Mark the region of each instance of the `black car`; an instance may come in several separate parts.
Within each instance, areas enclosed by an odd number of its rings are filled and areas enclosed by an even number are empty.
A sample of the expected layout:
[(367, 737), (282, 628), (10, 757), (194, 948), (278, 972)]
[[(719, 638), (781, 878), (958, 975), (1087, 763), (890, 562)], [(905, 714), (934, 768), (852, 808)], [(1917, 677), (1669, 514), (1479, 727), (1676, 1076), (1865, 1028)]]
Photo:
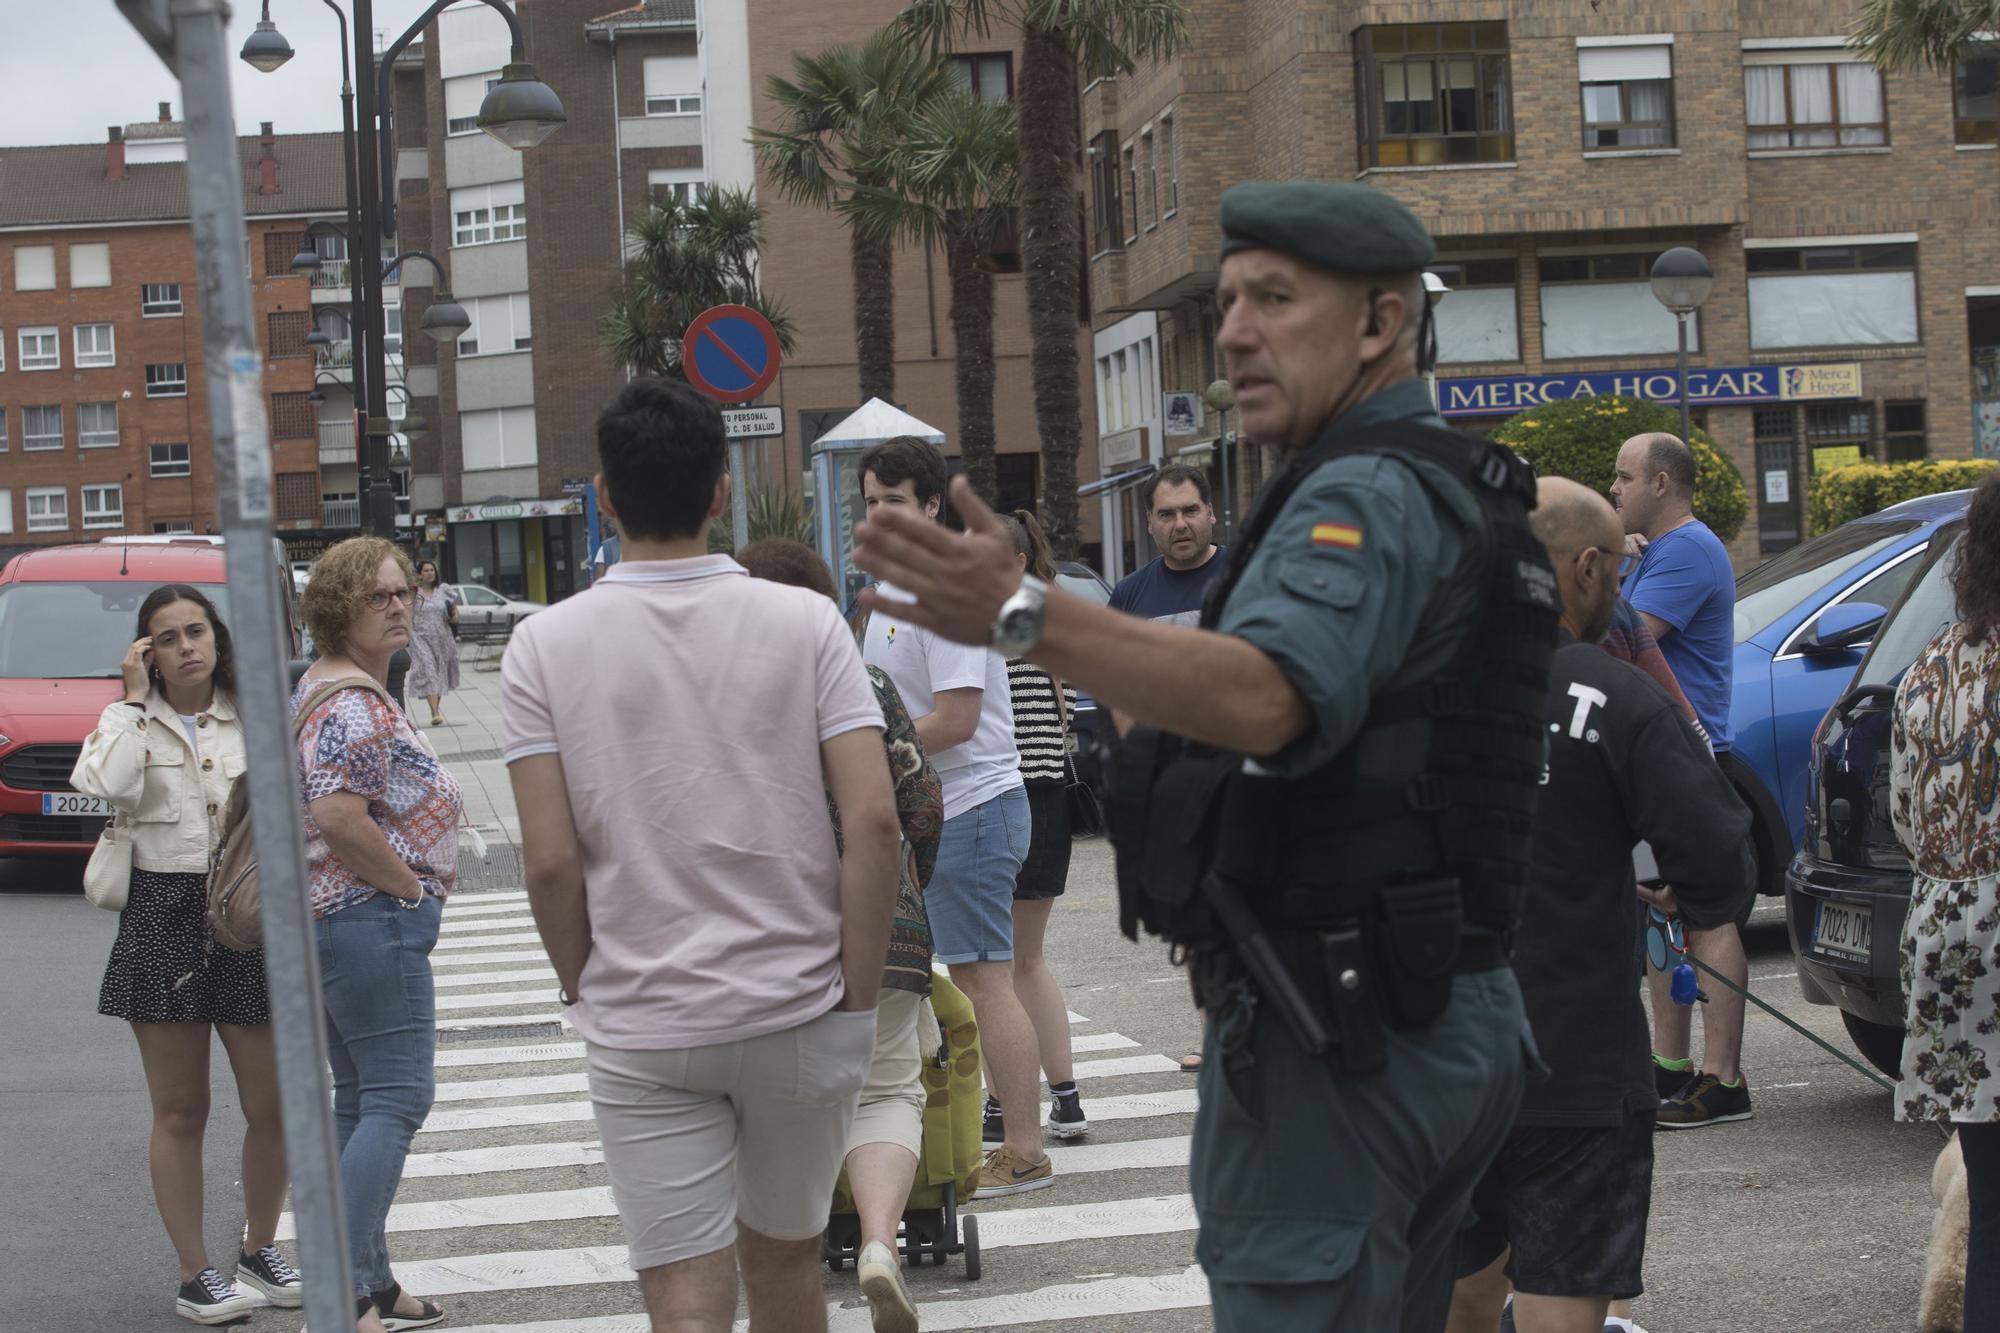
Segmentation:
[(1804, 996), (1810, 1003), (1838, 1005), (1851, 1040), (1871, 1064), (1892, 1077), (1898, 1074), (1904, 1030), (1904, 994), (1900, 976), (1900, 951), (1912, 886), (1912, 869), (1891, 822), (1889, 784), (1891, 722), (1896, 689), (1909, 666), (1956, 614), (1950, 580), (1953, 554), (1965, 524), (1959, 520), (1940, 529), (1919, 570), (1884, 622), (1845, 693), (1819, 725), (1810, 762), (1803, 844), (1787, 872), (1785, 891), (1789, 932)]

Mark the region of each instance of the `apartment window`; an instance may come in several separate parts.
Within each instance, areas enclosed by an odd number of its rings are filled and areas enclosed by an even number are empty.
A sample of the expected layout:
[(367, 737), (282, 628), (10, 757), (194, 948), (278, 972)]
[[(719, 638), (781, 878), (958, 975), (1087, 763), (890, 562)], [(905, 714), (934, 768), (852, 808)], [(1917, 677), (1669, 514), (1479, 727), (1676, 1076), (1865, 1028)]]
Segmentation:
[(534, 410), (530, 406), (465, 412), (460, 415), (464, 471), (534, 466), (538, 459)]
[(146, 397), (153, 398), (179, 397), (187, 394), (185, 363), (159, 363), (145, 365)]
[(273, 358), (301, 357), (310, 355), (312, 350), (305, 341), (311, 328), (309, 311), (275, 311), (267, 315), (267, 339), (268, 355)]
[(461, 357), (529, 350), (532, 346), (531, 314), (528, 295), (524, 292), (509, 295), (468, 299), (463, 303), (473, 323), (459, 339), (458, 348)]
[[(334, 516), (323, 509), (319, 496), (318, 475), (313, 472), (298, 473), (280, 473), (273, 479), (277, 514), (279, 520), (304, 521), (329, 527), (358, 525), (358, 505), (353, 512), (353, 516), (342, 523), (334, 523)], [(355, 497), (350, 493), (348, 499), (351, 505)]]
[(1891, 463), (1921, 460), (1927, 456), (1925, 404), (1922, 400), (1884, 403), (1884, 460)]
[(62, 487), (35, 487), (27, 489), (27, 531), (32, 532), (65, 531), (69, 526), (67, 490)]
[(123, 526), (122, 484), (87, 484), (82, 487), (82, 526), (86, 529), (118, 528)]
[(384, 302), (384, 325), (383, 348), (386, 356), (395, 357), (402, 353), (402, 310), (399, 302)]
[(648, 191), (653, 204), (661, 204), (669, 197), (684, 208), (702, 202), (706, 196), (708, 188), (704, 167), (658, 169), (648, 170)]
[(1155, 134), (1150, 129), (1140, 135), (1141, 154), (1145, 176), (1146, 223), (1149, 228), (1157, 226), (1162, 217), (1159, 172)]
[(55, 276), (55, 252), (53, 246), (22, 246), (14, 249), (15, 279), (15, 291), (55, 290)]
[(650, 57), (644, 60), (645, 113), (649, 116), (700, 114), (702, 107), (702, 82), (699, 57), (688, 56)]
[(322, 231), (310, 234), (310, 246), (324, 263), (338, 264), (346, 262), (350, 255), (348, 238), (339, 232)]
[(1582, 119), (1583, 147), (1586, 151), (1670, 147), (1675, 143), (1671, 64), (1672, 46), (1664, 41), (1654, 44), (1580, 47), (1578, 54)]
[(19, 367), (22, 371), (60, 369), (59, 330), (53, 326), (20, 329), (19, 336), (20, 350)]
[(105, 243), (79, 243), (69, 245), (70, 288), (106, 288), (111, 286), (109, 245)]
[(14, 521), (12, 505), (12, 488), (0, 488), (0, 535), (11, 535), (14, 530)]
[(1001, 225), (991, 242), (988, 254), (996, 274), (1017, 274), (1022, 272), (1019, 214), (1015, 211), (1011, 213), (1005, 223)]
[(306, 232), (300, 231), (275, 231), (264, 233), (264, 276), (269, 279), (293, 276), (293, 261), (302, 248), (306, 248)]
[(1367, 26), (1356, 33), (1356, 80), (1364, 110), (1359, 122), (1361, 167), (1422, 166), (1512, 161), (1514, 157), (1507, 24), (1492, 22)]
[(154, 535), (178, 535), (183, 534), (192, 535), (194, 531), (193, 523), (188, 520), (154, 520), (151, 529)]
[(0, 371), (5, 371), (5, 352), (4, 329), (0, 329)]
[(168, 443), (149, 445), (150, 475), (155, 478), (188, 477), (191, 473), (191, 454), (190, 445), (186, 443)]
[(1139, 213), (1140, 207), (1135, 145), (1128, 143), (1122, 149), (1121, 155), (1125, 195), (1128, 205), (1128, 212), (1124, 223), (1125, 239), (1128, 244), (1137, 240), (1140, 229)]
[(1089, 150), (1091, 173), (1092, 233), (1091, 247), (1093, 254), (1122, 249), (1123, 240), (1122, 222), (1123, 206), (1115, 133), (1107, 130), (1095, 136)]
[(78, 411), (79, 448), (115, 447), (121, 442), (117, 402), (79, 403)]
[(1916, 344), (1919, 340), (1915, 238), (1907, 235), (1870, 242), (1773, 246), (1752, 245), (1746, 249), (1752, 349)]
[(73, 331), (76, 366), (80, 368), (114, 366), (116, 362), (114, 328), (111, 323), (77, 324)]
[(9, 445), (7, 414), (5, 408), (0, 408), (0, 452), (6, 451)]
[(313, 438), (316, 434), (316, 417), (307, 392), (285, 392), (271, 394), (271, 435), (274, 440)]
[(1889, 139), (1881, 73), (1872, 65), (1856, 59), (1829, 59), (1826, 51), (1805, 52), (1750, 52), (1745, 54), (1746, 118), (1750, 151), (1887, 145)]
[(453, 246), (468, 246), (525, 238), (526, 224), (523, 182), (514, 181), (485, 186), (451, 190), (450, 201), (453, 218)]
[(143, 284), (142, 289), (142, 317), (158, 317), (179, 316), (183, 314), (182, 284), (174, 283), (160, 284)]
[(1159, 136), (1162, 145), (1165, 186), (1165, 216), (1171, 217), (1179, 208), (1178, 190), (1178, 118), (1172, 115), (1161, 117)]
[(22, 407), (23, 447), (29, 451), (61, 450), (65, 441), (61, 405)]
[(977, 54), (957, 54), (949, 57), (949, 72), (957, 85), (981, 102), (1001, 103), (1011, 101), (1013, 94), (1012, 57), (1010, 53), (981, 53)]
[[(1558, 359), (1674, 352), (1679, 344), (1677, 319), (1652, 295), (1649, 278), (1657, 252), (1543, 256), (1538, 260), (1545, 358)], [(1699, 350), (1699, 320), (1689, 321), (1689, 350)]]
[(444, 80), (444, 98), (448, 137), (480, 133), (477, 118), (486, 95), (499, 81), (498, 74), (475, 74)]
[(1439, 259), (1428, 268), (1444, 282), (1451, 295), (1435, 307), (1440, 364), (1519, 361), (1518, 262), (1511, 257)]
[(1873, 407), (1870, 402), (1809, 405), (1804, 410), (1804, 431), (1808, 456), (1815, 474), (1868, 458), (1872, 454), (1873, 426)]
[(1983, 45), (1970, 48), (1956, 61), (1954, 81), (1955, 141), (1959, 144), (2000, 144), (2000, 46)]

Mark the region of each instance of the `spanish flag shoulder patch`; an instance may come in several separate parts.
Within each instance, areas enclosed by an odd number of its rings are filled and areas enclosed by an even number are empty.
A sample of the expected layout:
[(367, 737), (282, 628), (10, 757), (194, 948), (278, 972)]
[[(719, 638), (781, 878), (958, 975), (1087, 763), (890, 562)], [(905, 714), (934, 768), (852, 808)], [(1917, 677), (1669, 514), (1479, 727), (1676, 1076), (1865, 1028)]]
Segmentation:
[(1348, 549), (1359, 549), (1363, 543), (1363, 531), (1357, 527), (1342, 524), (1322, 523), (1314, 526), (1311, 531), (1311, 540), (1315, 547), (1336, 547)]

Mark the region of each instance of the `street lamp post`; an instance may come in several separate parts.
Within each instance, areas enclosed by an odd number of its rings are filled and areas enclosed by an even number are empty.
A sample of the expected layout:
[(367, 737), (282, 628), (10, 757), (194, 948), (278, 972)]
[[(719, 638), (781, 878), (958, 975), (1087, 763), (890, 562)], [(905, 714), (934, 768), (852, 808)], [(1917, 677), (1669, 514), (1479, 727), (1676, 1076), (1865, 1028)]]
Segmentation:
[(1662, 253), (1652, 266), (1650, 277), (1651, 290), (1658, 301), (1675, 314), (1678, 324), (1678, 384), (1680, 431), (1683, 442), (1691, 444), (1691, 428), (1688, 395), (1688, 319), (1710, 294), (1714, 279), (1712, 268), (1700, 251), (1687, 247), (1675, 247)]
[(1233, 386), (1226, 377), (1214, 381), (1202, 392), (1203, 403), (1218, 413), (1217, 453), (1219, 464), (1219, 478), (1222, 495), (1221, 527), (1225, 544), (1230, 539), (1230, 524), (1233, 510), (1229, 462), (1230, 440), (1227, 425), (1229, 411), (1234, 407), (1236, 398)]

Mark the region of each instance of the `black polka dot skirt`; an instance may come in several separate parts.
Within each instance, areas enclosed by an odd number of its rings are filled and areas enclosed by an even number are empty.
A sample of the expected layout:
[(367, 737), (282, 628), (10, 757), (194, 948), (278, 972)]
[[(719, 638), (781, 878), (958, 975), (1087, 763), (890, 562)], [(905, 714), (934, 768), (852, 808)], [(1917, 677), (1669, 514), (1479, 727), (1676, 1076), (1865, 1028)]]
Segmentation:
[(263, 953), (236, 953), (212, 942), (206, 922), (206, 877), (197, 873), (157, 873), (134, 869), (128, 899), (100, 991), (98, 1013), (133, 1022), (188, 1022), (256, 1025), (270, 1022)]

